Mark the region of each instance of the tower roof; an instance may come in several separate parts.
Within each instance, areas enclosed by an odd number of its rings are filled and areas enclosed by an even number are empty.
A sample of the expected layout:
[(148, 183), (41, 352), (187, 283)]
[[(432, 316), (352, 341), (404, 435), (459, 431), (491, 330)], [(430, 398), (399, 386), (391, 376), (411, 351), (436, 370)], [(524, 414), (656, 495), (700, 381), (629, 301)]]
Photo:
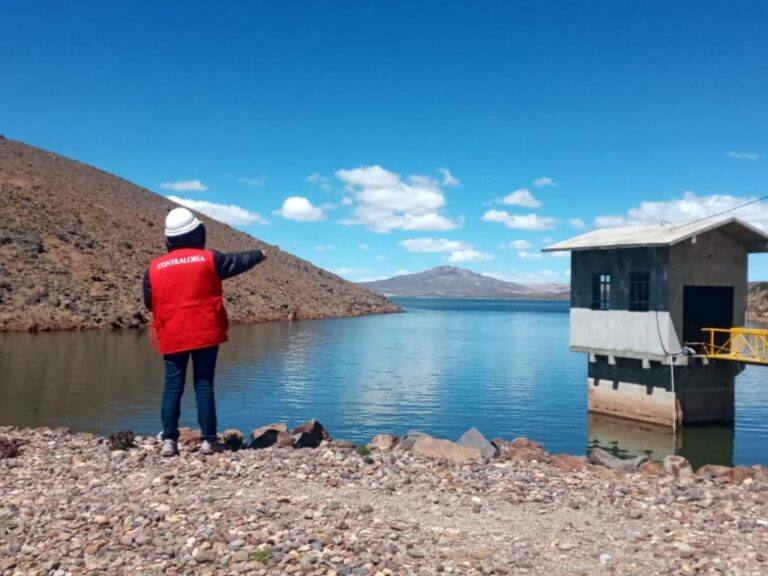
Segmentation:
[(731, 218), (715, 221), (702, 221), (681, 225), (660, 224), (656, 226), (635, 226), (598, 229), (545, 247), (544, 252), (588, 250), (663, 246), (670, 246), (684, 241), (695, 236), (715, 230), (720, 230), (730, 235), (743, 245), (749, 253), (768, 252), (768, 234), (737, 218)]

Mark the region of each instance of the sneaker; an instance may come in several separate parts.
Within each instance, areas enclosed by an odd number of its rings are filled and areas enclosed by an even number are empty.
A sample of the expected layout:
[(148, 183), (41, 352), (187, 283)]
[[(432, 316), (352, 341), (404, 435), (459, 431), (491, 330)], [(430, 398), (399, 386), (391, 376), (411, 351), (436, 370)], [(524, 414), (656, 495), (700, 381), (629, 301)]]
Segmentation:
[(222, 451), (222, 448), (219, 442), (216, 440), (211, 441), (207, 440), (203, 440), (200, 446), (199, 450), (200, 454), (208, 456)]
[(172, 439), (164, 439), (162, 443), (160, 451), (160, 455), (164, 457), (170, 457), (174, 456), (178, 454), (177, 442)]

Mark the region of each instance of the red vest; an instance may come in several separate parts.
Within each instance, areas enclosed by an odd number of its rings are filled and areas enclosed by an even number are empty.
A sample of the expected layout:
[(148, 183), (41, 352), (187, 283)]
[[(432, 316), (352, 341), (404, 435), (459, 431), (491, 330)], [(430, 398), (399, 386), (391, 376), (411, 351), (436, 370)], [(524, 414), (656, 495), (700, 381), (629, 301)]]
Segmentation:
[(149, 277), (152, 293), (153, 328), (156, 332), (159, 352), (165, 354), (208, 347), (227, 341), (228, 321), (222, 298), (222, 284), (216, 270), (212, 251), (190, 248), (175, 250), (153, 260), (149, 267)]

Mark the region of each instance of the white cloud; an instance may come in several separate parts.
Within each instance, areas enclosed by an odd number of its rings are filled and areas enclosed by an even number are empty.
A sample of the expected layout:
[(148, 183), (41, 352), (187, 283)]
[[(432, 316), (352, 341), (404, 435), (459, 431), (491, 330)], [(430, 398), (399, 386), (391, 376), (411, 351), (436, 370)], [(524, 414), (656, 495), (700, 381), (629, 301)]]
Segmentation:
[(529, 250), (534, 245), (530, 242), (525, 240), (520, 239), (510, 242), (508, 246), (513, 249), (518, 250)]
[(472, 249), (466, 249), (462, 250), (458, 250), (453, 252), (447, 257), (447, 261), (451, 263), (456, 263), (491, 260), (495, 257), (489, 254), (482, 253)]
[(570, 224), (572, 228), (579, 230), (584, 230), (587, 228), (587, 224), (582, 219), (578, 218), (573, 218), (569, 220), (569, 224)]
[(177, 192), (186, 191), (194, 191), (203, 192), (208, 190), (208, 187), (199, 180), (189, 180), (185, 181), (164, 182), (160, 184), (160, 189), (169, 190)]
[(241, 177), (237, 178), (237, 182), (246, 186), (250, 188), (256, 188), (265, 186), (266, 181), (266, 177), (262, 175), (258, 177)]
[(367, 244), (361, 243), (362, 244), (358, 244), (357, 247), (360, 250), (365, 251), (369, 250), (369, 246)]
[(476, 250), (469, 244), (462, 241), (442, 239), (424, 238), (402, 240), (399, 244), (405, 250), (411, 252), (451, 252), (445, 259), (449, 262), (454, 263), (476, 261), (490, 260), (494, 258), (493, 255), (482, 253)]
[[(595, 226), (600, 228), (621, 226), (644, 225), (656, 225), (663, 220), (676, 224), (681, 224), (736, 208), (746, 203), (758, 199), (753, 197), (739, 197), (728, 195), (721, 195), (697, 196), (693, 191), (686, 191), (681, 199), (665, 201), (649, 201), (641, 202), (639, 206), (631, 208), (626, 214), (598, 216), (594, 220)], [(737, 217), (763, 230), (768, 232), (768, 205), (762, 202), (757, 202), (722, 215), (722, 218)]]
[(555, 258), (569, 258), (570, 256), (570, 251), (558, 251), (554, 252), (550, 252), (548, 253), (550, 257)]
[(354, 208), (352, 218), (339, 221), (346, 225), (362, 225), (375, 232), (386, 233), (396, 229), (416, 231), (437, 230), (447, 230), (455, 228), (459, 225), (439, 213), (446, 203), (443, 193), (439, 185), (432, 177), (416, 175), (409, 177), (407, 182), (403, 182), (399, 175), (388, 171), (377, 165), (347, 170), (338, 170), (335, 175), (345, 183), (353, 198)]
[(351, 205), (353, 204), (353, 200), (352, 199), (348, 197), (344, 197), (341, 201), (341, 204), (345, 206)]
[(555, 182), (552, 178), (544, 176), (545, 177), (538, 178), (534, 180), (534, 186), (539, 187), (554, 186), (558, 186), (557, 182)]
[(726, 153), (727, 157), (735, 159), (755, 161), (759, 159), (759, 154), (755, 153), (747, 152), (738, 152), (733, 150)]
[(517, 252), (517, 257), (522, 260), (534, 261), (535, 260), (543, 260), (543, 254), (535, 252), (531, 252), (522, 250)]
[(531, 208), (537, 208), (541, 206), (541, 202), (533, 196), (529, 190), (522, 188), (524, 189), (519, 189), (511, 193), (500, 200), (498, 202), (502, 204), (519, 206)]
[(200, 212), (218, 221), (231, 225), (243, 225), (260, 224), (265, 225), (269, 223), (264, 217), (255, 212), (251, 212), (239, 206), (231, 205), (217, 204), (205, 201), (185, 199), (170, 195), (166, 197), (176, 203), (186, 207)]
[(287, 219), (299, 221), (318, 221), (322, 220), (326, 217), (320, 208), (313, 206), (309, 200), (303, 197), (294, 196), (286, 198), (281, 209), (274, 212)]
[(399, 245), (408, 252), (443, 252), (465, 250), (472, 247), (466, 243), (461, 241), (443, 239), (423, 238), (407, 239), (400, 242)]
[(313, 173), (306, 177), (306, 181), (307, 181), (317, 186), (324, 191), (330, 191), (332, 188), (332, 180), (318, 173)]
[(330, 251), (334, 249), (334, 245), (318, 245), (314, 246), (314, 251), (323, 252)]
[(447, 168), (441, 168), (437, 170), (442, 174), (443, 178), (441, 182), (441, 186), (451, 187), (455, 187), (460, 184), (460, 180), (454, 177)]
[(482, 216), (482, 220), (488, 222), (497, 222), (505, 224), (508, 228), (526, 230), (547, 230), (555, 228), (556, 220), (550, 217), (543, 217), (536, 214), (520, 215), (511, 214), (505, 211), (500, 211), (495, 209), (491, 209)]

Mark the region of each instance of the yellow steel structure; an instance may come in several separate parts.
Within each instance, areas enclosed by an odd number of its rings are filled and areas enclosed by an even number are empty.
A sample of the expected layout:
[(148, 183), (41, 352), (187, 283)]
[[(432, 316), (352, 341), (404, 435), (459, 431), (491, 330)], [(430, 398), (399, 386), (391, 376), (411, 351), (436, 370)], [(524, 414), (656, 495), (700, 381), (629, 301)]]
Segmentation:
[(708, 358), (726, 360), (757, 364), (768, 365), (768, 330), (763, 330), (736, 327), (732, 328), (703, 328), (702, 332), (709, 333), (704, 343), (704, 353)]

